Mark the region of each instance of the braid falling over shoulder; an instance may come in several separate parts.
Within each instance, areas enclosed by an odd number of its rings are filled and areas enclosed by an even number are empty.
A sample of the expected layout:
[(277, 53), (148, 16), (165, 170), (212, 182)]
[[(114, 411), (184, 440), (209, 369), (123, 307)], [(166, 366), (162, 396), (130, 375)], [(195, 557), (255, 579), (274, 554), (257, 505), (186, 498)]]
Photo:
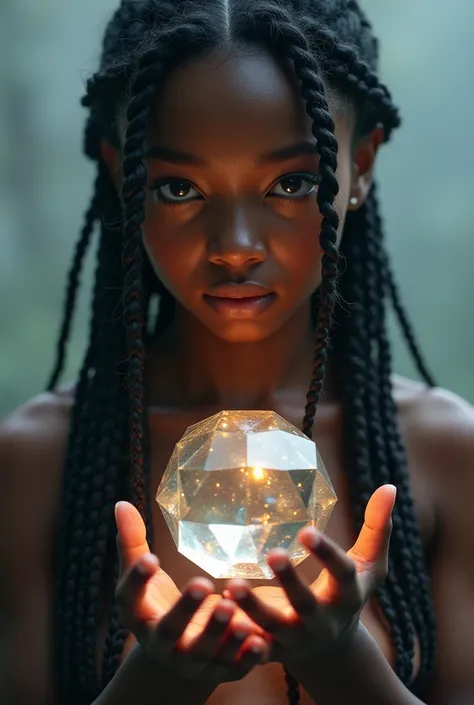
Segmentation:
[[(410, 349), (425, 380), (433, 383), (419, 350), (390, 269), (374, 189), (362, 209), (347, 216), (339, 255), (336, 247), (339, 219), (333, 203), (338, 191), (336, 176), (338, 147), (326, 89), (339, 91), (350, 99), (358, 112), (358, 130), (365, 133), (382, 123), (387, 141), (401, 120), (389, 92), (377, 76), (378, 41), (355, 0), (229, 0), (226, 12), (222, 0), (182, 1), (162, 0), (124, 0), (112, 19), (105, 34), (100, 70), (88, 83), (83, 105), (89, 110), (84, 153), (99, 165), (95, 190), (70, 271), (64, 314), (50, 389), (55, 387), (63, 370), (81, 270), (96, 221), (101, 221), (89, 340), (77, 385), (64, 468), (56, 553), (54, 609), (55, 662), (62, 700), (70, 705), (90, 705), (117, 670), (127, 634), (120, 623), (113, 590), (118, 571), (113, 510), (117, 500), (126, 498), (137, 506), (146, 520), (148, 539), (152, 546), (151, 500), (148, 482), (149, 444), (144, 381), (147, 329), (158, 335), (174, 316), (174, 301), (157, 280), (145, 258), (141, 229), (145, 216), (145, 188), (144, 141), (154, 101), (172, 66), (195, 54), (227, 45), (249, 43), (266, 47), (279, 61), (289, 62), (297, 78), (319, 150), (321, 181), (317, 196), (321, 215), (322, 283), (314, 298), (316, 331), (313, 372), (301, 426), (311, 438), (329, 352), (340, 368), (344, 418), (343, 441), (355, 533), (360, 529), (367, 500), (379, 484), (392, 481), (398, 488), (388, 579), (376, 596), (389, 626), (396, 651), (396, 670), (402, 681), (420, 694), (434, 664), (435, 622), (427, 572), (391, 387), (391, 358), (385, 323), (386, 304), (391, 299)], [(124, 184), (120, 199), (100, 159), (100, 138), (120, 147), (116, 118), (124, 113), (125, 103), (128, 124), (123, 151)], [(96, 646), (104, 599), (110, 607), (101, 678), (97, 679)], [(421, 644), (421, 672), (415, 684), (411, 676), (415, 631)], [(163, 299), (157, 321), (148, 321), (150, 296), (158, 294)], [(286, 672), (289, 704), (299, 704), (298, 683)]]

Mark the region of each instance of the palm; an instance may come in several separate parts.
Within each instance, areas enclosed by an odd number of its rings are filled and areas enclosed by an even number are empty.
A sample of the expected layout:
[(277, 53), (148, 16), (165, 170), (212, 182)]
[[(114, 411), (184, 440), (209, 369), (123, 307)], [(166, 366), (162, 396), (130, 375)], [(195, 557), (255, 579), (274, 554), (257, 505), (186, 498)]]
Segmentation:
[[(135, 605), (135, 613), (136, 619), (147, 624), (151, 627), (156, 626), (182, 596), (176, 584), (166, 572), (159, 568), (148, 581), (141, 595)], [(150, 550), (146, 540), (146, 529), (140, 514), (131, 504), (122, 503), (120, 511), (116, 517), (122, 548), (122, 555), (126, 553), (126, 568), (142, 556), (148, 554)], [(200, 608), (190, 620), (183, 637), (183, 641), (186, 645), (201, 634), (216, 604), (222, 599), (222, 595), (211, 594), (203, 603)], [(233, 621), (238, 617), (239, 625), (245, 625), (250, 633), (262, 634), (263, 630), (259, 627), (241, 610), (237, 608)]]
[[(172, 578), (160, 568), (148, 582), (142, 597), (137, 607), (137, 616), (152, 625), (156, 626), (164, 615), (172, 608), (182, 595)], [(190, 620), (182, 639), (182, 645), (186, 646), (202, 633), (217, 603), (222, 599), (221, 595), (211, 594), (203, 603), (200, 608)], [(238, 615), (239, 625), (246, 625), (250, 633), (256, 633), (260, 634), (264, 631), (254, 623), (240, 608), (234, 616), (234, 621)]]
[(147, 583), (141, 602), (139, 610), (139, 618), (158, 622), (169, 610), (177, 601), (181, 597), (181, 593), (171, 577), (160, 568)]
[(388, 572), (388, 554), (391, 529), (391, 515), (395, 498), (395, 489), (391, 484), (378, 488), (373, 494), (366, 508), (363, 526), (355, 543), (347, 553), (327, 536), (317, 534), (312, 527), (307, 527), (299, 533), (300, 544), (325, 566), (315, 581), (310, 585), (304, 585), (285, 551), (276, 551), (268, 556), (268, 565), (276, 574), (281, 586), (264, 586), (249, 590), (250, 585), (235, 581), (228, 584), (228, 596), (244, 607), (250, 617), (274, 637), (272, 656), (284, 658), (286, 662), (297, 657), (297, 652), (315, 654), (316, 644), (332, 644), (344, 635), (352, 634), (357, 627), (364, 604)]
[[(263, 586), (255, 588), (252, 592), (266, 605), (280, 612), (283, 620), (294, 621), (298, 618), (296, 613), (290, 602), (284, 589), (276, 586)], [(328, 605), (335, 601), (338, 597), (339, 589), (339, 584), (331, 575), (327, 569), (323, 569), (319, 574), (317, 578), (310, 586), (311, 591), (317, 599), (318, 603)], [(351, 550), (346, 553), (353, 559), (356, 565), (358, 573), (363, 573), (372, 569), (372, 565), (362, 559), (362, 557)]]

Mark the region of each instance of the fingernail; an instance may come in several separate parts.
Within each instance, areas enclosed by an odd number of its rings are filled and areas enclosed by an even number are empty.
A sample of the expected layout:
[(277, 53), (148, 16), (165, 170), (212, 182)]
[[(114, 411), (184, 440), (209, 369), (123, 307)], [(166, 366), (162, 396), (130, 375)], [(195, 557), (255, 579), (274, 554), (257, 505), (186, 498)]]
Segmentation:
[(234, 632), (234, 634), (235, 638), (239, 640), (243, 640), (248, 636), (248, 632), (243, 630), (238, 630)]
[(321, 543), (321, 539), (319, 534), (317, 530), (313, 527), (308, 527), (311, 529), (306, 531), (307, 541), (308, 548), (315, 550), (319, 547)]
[(225, 612), (216, 612), (214, 616), (214, 617), (219, 623), (224, 624), (228, 623), (230, 621), (231, 615)]
[(189, 591), (189, 594), (193, 600), (202, 600), (204, 599), (206, 595), (204, 591), (198, 588), (194, 588)]
[(330, 560), (333, 557), (334, 553), (331, 545), (324, 541), (324, 538), (318, 537), (317, 543), (313, 546), (313, 550), (317, 553), (318, 558), (324, 561)]
[(138, 564), (138, 570), (142, 576), (147, 577), (159, 566), (158, 559), (152, 554), (143, 555)]
[(244, 599), (247, 595), (247, 591), (243, 588), (237, 588), (232, 591), (232, 593), (235, 599), (239, 600)]
[(272, 561), (272, 567), (275, 572), (282, 572), (288, 568), (289, 564), (288, 560), (286, 556), (283, 556), (275, 558)]
[(392, 489), (394, 493), (393, 496), (393, 501), (391, 509), (392, 512), (394, 508), (397, 496), (397, 488), (395, 485), (391, 484), (387, 485), (390, 486)]
[(150, 569), (147, 563), (140, 561), (137, 565), (137, 570), (140, 576), (143, 577), (147, 578), (150, 574)]
[(310, 539), (309, 543), (310, 547), (314, 550), (316, 550), (321, 547), (322, 543), (322, 542), (318, 534), (314, 534)]

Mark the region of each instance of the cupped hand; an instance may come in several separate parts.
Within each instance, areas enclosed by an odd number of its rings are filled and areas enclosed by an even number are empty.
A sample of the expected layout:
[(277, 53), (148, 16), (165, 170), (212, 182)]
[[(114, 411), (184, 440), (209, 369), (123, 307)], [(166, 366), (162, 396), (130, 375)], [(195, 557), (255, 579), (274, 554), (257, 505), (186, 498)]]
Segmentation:
[(255, 666), (266, 661), (268, 656), (268, 641), (261, 636), (262, 630), (237, 608), (234, 602), (214, 593), (214, 585), (209, 579), (197, 577), (189, 582), (182, 594), (168, 574), (160, 568), (158, 558), (150, 552), (146, 539), (146, 530), (139, 512), (128, 502), (119, 502), (116, 507), (117, 541), (121, 564), (116, 593), (124, 625), (133, 632), (146, 656), (182, 678), (198, 679), (217, 684), (242, 678)]
[(347, 553), (327, 536), (308, 526), (300, 531), (299, 541), (325, 567), (311, 586), (302, 583), (285, 550), (273, 550), (268, 557), (268, 563), (282, 587), (263, 586), (252, 589), (245, 580), (230, 580), (223, 595), (231, 599), (273, 638), (271, 658), (288, 666), (334, 652), (354, 634), (358, 626), (362, 609), (374, 591), (387, 576), (389, 544), (392, 526), (391, 517), (397, 490), (391, 485), (384, 485), (376, 490), (366, 506), (365, 521), (355, 544)]

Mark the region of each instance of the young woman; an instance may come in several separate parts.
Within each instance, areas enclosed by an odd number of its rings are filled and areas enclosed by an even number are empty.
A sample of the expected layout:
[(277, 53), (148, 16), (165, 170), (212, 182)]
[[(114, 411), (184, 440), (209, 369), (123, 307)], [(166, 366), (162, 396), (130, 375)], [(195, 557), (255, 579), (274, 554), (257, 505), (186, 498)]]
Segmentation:
[[(474, 411), (465, 401), (435, 387), (419, 353), (393, 279), (383, 239), (373, 174), (377, 153), (401, 122), (388, 90), (376, 76), (378, 43), (356, 0), (124, 0), (106, 30), (100, 71), (89, 81), (83, 104), (89, 111), (84, 152), (98, 165), (95, 190), (71, 269), (57, 362), (47, 393), (26, 404), (3, 423), (1, 439), (1, 703), (80, 705), (274, 705), (278, 704), (457, 705), (474, 702), (474, 535), (473, 492)], [(315, 439), (339, 498), (327, 536), (305, 528), (299, 540), (314, 554), (294, 569), (284, 551), (274, 551), (268, 559), (277, 577), (272, 582), (213, 581), (178, 553), (154, 497), (172, 449), (188, 426), (223, 409), (273, 409)], [(59, 386), (82, 263), (96, 223), (101, 224), (89, 341), (78, 381), (72, 386)], [(392, 377), (384, 313), (391, 302), (426, 385)]]

